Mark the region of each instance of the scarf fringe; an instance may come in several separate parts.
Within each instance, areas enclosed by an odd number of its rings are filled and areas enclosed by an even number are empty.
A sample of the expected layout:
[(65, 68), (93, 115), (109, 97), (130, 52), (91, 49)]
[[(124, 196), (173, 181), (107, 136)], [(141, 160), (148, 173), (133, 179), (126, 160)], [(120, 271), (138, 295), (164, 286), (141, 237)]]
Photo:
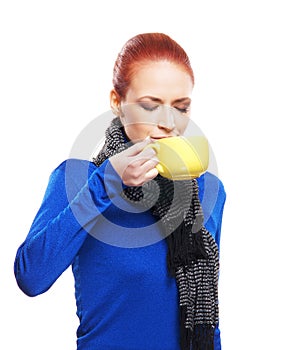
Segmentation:
[(190, 350), (190, 346), (192, 337), (192, 333), (190, 328), (186, 328), (185, 326), (185, 322), (187, 315), (187, 306), (185, 305), (181, 306), (180, 307), (180, 344), (181, 350)]
[(191, 264), (199, 259), (208, 259), (208, 256), (206, 252), (204, 243), (203, 238), (202, 230), (195, 233), (191, 233), (191, 228), (189, 231), (184, 221), (173, 232), (173, 233), (167, 237), (168, 245), (168, 249), (167, 262), (168, 270), (171, 276), (174, 277), (176, 276), (176, 270), (181, 266), (186, 266)]
[(192, 345), (191, 350), (214, 350), (214, 332), (215, 328), (211, 325), (207, 325), (203, 324), (204, 325), (196, 325), (194, 329), (191, 342), (192, 342)]
[(190, 328), (186, 328), (184, 324), (187, 314), (187, 307), (183, 305), (180, 308), (180, 346), (181, 350), (214, 350), (214, 330), (215, 328), (211, 325), (201, 324), (195, 326), (193, 332)]

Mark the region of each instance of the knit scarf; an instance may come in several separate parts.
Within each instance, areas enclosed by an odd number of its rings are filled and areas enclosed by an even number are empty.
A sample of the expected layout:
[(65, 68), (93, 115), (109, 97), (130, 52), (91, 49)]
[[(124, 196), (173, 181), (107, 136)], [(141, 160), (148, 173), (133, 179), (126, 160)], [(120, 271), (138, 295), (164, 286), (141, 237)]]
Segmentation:
[[(204, 218), (198, 192), (197, 179), (178, 181), (172, 181), (159, 175), (154, 179), (139, 187), (128, 187), (123, 190), (122, 195), (125, 199), (144, 206), (150, 209), (152, 213), (158, 220), (162, 233), (162, 239), (166, 240), (168, 248), (166, 264), (170, 275), (176, 279), (179, 297), (180, 345), (182, 350), (214, 350), (214, 331), (218, 321), (218, 288), (219, 256), (217, 244), (212, 236), (203, 225)], [(105, 144), (93, 162), (98, 166), (106, 159), (128, 148), (131, 144), (126, 141), (126, 133), (118, 117), (113, 119), (105, 134)]]

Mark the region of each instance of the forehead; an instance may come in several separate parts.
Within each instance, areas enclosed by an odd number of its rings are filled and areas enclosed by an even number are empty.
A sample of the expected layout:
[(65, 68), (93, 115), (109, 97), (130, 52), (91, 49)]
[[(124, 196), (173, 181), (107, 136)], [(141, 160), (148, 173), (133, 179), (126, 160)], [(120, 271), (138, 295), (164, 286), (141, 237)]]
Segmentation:
[(136, 69), (134, 69), (129, 88), (127, 92), (127, 97), (139, 97), (143, 95), (150, 95), (167, 99), (170, 98), (177, 98), (190, 96), (193, 88), (193, 85), (191, 77), (184, 67), (167, 61), (161, 61), (157, 62), (150, 62), (136, 65)]

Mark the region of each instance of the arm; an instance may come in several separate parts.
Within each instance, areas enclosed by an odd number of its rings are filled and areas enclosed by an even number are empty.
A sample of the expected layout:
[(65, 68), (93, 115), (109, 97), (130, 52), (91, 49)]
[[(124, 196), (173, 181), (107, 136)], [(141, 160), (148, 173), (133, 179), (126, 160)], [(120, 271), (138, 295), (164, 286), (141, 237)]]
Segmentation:
[[(214, 215), (216, 218), (216, 226), (215, 239), (218, 246), (220, 249), (220, 244), (221, 232), (222, 222), (224, 207), (226, 199), (226, 195), (225, 190), (223, 185), (220, 181), (219, 184), (219, 189), (218, 191), (216, 204), (214, 208)], [(214, 350), (221, 350), (221, 338), (219, 325), (216, 326), (214, 337)]]
[[(205, 218), (205, 226), (207, 229), (213, 236), (219, 248), (220, 248), (220, 240), (221, 234), (222, 220), (226, 195), (224, 187), (221, 181), (214, 175), (210, 173), (207, 173), (198, 179), (198, 182), (200, 190), (199, 194), (202, 205)], [(214, 350), (221, 350), (221, 341), (219, 325), (215, 328), (214, 339)]]
[(158, 172), (154, 167), (158, 162), (152, 149), (145, 150), (145, 146), (152, 140), (146, 139), (115, 155), (101, 164), (98, 169), (92, 162), (71, 159), (61, 164), (52, 174), (41, 206), (34, 220), (27, 238), (17, 251), (14, 267), (14, 271), (17, 282), (22, 291), (28, 295), (33, 296), (43, 293), (48, 289), (73, 261), (88, 234), (93, 228), (101, 214), (111, 206), (113, 198), (121, 192), (123, 186), (130, 185), (137, 186), (155, 177)]
[[(215, 239), (218, 246), (220, 249), (220, 241), (221, 233), (222, 221), (224, 206), (226, 198), (226, 196), (224, 188), (222, 184), (220, 183), (219, 191), (218, 194), (218, 198), (216, 206), (214, 209), (215, 214), (217, 218), (217, 227), (215, 235)], [(216, 326), (214, 337), (214, 350), (221, 350), (221, 338), (219, 325)]]
[[(42, 293), (49, 289), (56, 280), (73, 261), (84, 241), (89, 231), (94, 225), (99, 215), (109, 207), (111, 202), (110, 197), (121, 185), (121, 180), (115, 172), (108, 161), (104, 162), (101, 167), (97, 168), (91, 162), (76, 160), (69, 160), (64, 162), (51, 174), (46, 192), (39, 210), (33, 222), (27, 237), (17, 252), (14, 267), (15, 276), (20, 289), (29, 296), (34, 296)], [(105, 190), (108, 185), (108, 196)]]

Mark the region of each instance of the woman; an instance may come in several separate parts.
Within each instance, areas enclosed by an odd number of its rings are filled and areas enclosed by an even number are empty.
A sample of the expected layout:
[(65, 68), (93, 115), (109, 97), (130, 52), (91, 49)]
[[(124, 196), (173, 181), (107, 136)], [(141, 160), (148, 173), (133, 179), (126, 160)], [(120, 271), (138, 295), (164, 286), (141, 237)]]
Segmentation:
[[(182, 135), (186, 129), (190, 118), (191, 95), (194, 84), (193, 72), (187, 54), (176, 42), (166, 35), (158, 33), (140, 34), (128, 41), (119, 54), (114, 66), (113, 87), (110, 96), (111, 108), (115, 117), (106, 133), (105, 145), (93, 161), (71, 159), (63, 162), (52, 172), (43, 201), (24, 243), (19, 247), (15, 262), (15, 275), (19, 286), (27, 295), (34, 296), (47, 291), (62, 273), (71, 265), (74, 273), (77, 313), (80, 323), (77, 333), (77, 350), (153, 350), (220, 349), (220, 334), (218, 326), (218, 304), (217, 291), (218, 269), (218, 250), (225, 193), (222, 183), (217, 177), (207, 172), (197, 179), (182, 181), (171, 181), (160, 176), (156, 167), (158, 161), (155, 151), (147, 145), (161, 138)], [(211, 208), (209, 215), (203, 218), (207, 208)]]

